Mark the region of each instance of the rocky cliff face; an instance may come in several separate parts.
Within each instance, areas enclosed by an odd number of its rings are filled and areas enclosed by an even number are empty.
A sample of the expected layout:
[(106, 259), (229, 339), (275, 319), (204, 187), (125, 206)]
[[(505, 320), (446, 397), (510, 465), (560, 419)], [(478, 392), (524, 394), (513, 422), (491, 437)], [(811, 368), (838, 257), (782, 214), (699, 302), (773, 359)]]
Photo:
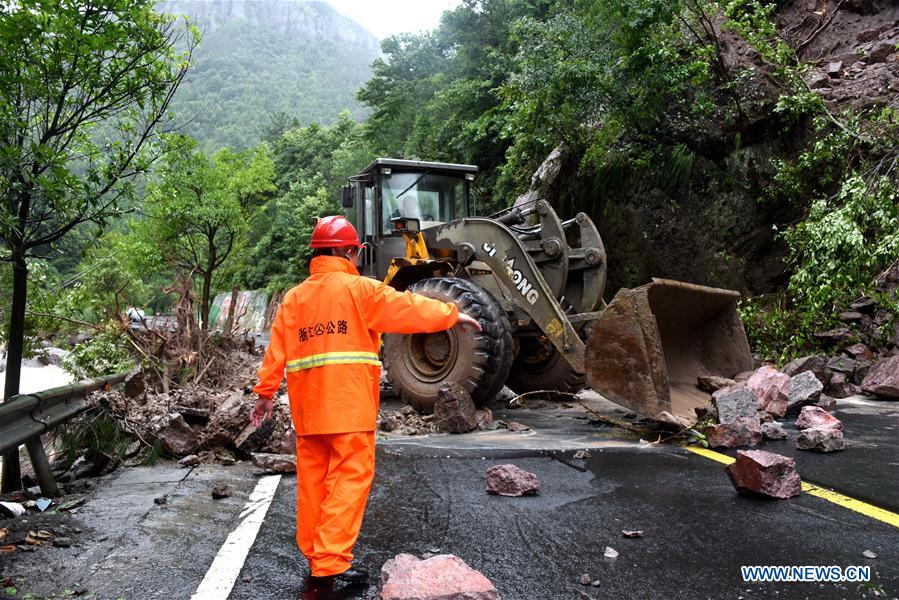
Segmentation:
[(185, 15), (192, 18), (207, 33), (211, 33), (226, 25), (242, 22), (254, 26), (262, 25), (304, 40), (321, 40), (347, 43), (377, 53), (379, 47), (377, 39), (359, 24), (339, 13), (327, 3), (313, 0), (163, 0), (156, 5), (159, 12)]
[[(612, 199), (597, 201), (602, 181), (585, 181), (580, 172), (580, 155), (564, 156), (554, 185), (543, 194), (568, 215), (582, 209), (593, 217), (605, 242), (609, 263), (608, 296), (621, 287), (632, 287), (646, 282), (652, 277), (666, 277), (737, 290), (752, 295), (780, 290), (788, 279), (787, 246), (776, 232), (802, 219), (807, 207), (762, 199), (775, 176), (777, 159), (794, 157), (806, 144), (802, 130), (786, 136), (772, 107), (781, 91), (760, 80), (758, 105), (740, 134), (743, 141), (737, 149), (728, 148), (730, 134), (712, 120), (697, 135), (689, 187), (673, 190), (656, 182), (638, 182)], [(895, 0), (793, 0), (778, 15), (777, 24), (781, 34), (811, 66), (805, 76), (810, 88), (820, 94), (832, 112), (899, 109), (899, 3)], [(724, 31), (725, 60), (734, 68), (764, 68), (762, 63), (744, 41)]]

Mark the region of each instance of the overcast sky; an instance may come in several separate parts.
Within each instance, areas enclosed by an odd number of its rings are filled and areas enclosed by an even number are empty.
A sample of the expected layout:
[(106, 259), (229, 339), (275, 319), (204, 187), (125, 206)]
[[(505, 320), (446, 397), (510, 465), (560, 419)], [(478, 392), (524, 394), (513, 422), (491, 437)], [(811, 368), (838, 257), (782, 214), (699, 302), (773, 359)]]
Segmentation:
[(437, 28), (442, 11), (453, 8), (461, 4), (459, 0), (326, 0), (340, 12), (354, 19), (381, 40), (393, 34), (405, 32), (416, 32)]

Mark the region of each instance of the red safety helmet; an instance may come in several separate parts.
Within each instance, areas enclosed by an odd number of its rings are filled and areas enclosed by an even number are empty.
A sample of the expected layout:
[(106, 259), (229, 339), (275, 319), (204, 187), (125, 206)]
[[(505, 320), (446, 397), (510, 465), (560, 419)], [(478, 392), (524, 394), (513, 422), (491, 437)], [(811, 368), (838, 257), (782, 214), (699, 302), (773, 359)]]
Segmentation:
[(343, 216), (327, 216), (318, 220), (314, 228), (310, 245), (313, 248), (349, 247), (347, 246), (361, 247), (356, 230), (352, 224)]

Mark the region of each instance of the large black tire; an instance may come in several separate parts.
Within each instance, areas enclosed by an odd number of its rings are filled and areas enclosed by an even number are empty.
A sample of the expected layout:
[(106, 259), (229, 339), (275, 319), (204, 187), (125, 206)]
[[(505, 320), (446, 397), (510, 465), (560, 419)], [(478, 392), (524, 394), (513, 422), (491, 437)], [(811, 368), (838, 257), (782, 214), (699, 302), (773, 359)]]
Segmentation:
[(463, 386), (478, 406), (482, 406), (494, 398), (504, 385), (512, 364), (513, 346), (509, 321), (502, 307), (490, 293), (470, 281), (457, 278), (430, 278), (416, 283), (409, 287), (409, 291), (432, 298), (455, 303), (461, 311), (478, 320), (482, 327), (482, 332), (461, 331), (458, 326), (446, 331), (428, 334), (384, 335), (384, 364), (389, 382), (405, 401), (421, 412), (432, 412), (441, 384), (455, 382)]
[(560, 353), (547, 341), (532, 337), (522, 337), (519, 341), (519, 352), (513, 363), (506, 384), (512, 391), (521, 394), (543, 390), (573, 394), (582, 390), (586, 385), (585, 375), (574, 370)]

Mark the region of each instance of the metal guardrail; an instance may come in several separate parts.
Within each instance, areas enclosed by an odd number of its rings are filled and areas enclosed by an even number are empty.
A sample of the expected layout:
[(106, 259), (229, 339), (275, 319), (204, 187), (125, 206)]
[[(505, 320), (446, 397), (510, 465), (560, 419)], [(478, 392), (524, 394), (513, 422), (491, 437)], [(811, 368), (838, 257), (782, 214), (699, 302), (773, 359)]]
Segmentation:
[(88, 408), (85, 398), (90, 393), (122, 382), (128, 374), (119, 374), (82, 382), (80, 382), (39, 392), (14, 396), (0, 405), (0, 454), (14, 450), (23, 444), (27, 446), (32, 465), (43, 493), (47, 495), (58, 495), (58, 490), (50, 470), (48, 461), (39, 437), (49, 430), (67, 421)]

